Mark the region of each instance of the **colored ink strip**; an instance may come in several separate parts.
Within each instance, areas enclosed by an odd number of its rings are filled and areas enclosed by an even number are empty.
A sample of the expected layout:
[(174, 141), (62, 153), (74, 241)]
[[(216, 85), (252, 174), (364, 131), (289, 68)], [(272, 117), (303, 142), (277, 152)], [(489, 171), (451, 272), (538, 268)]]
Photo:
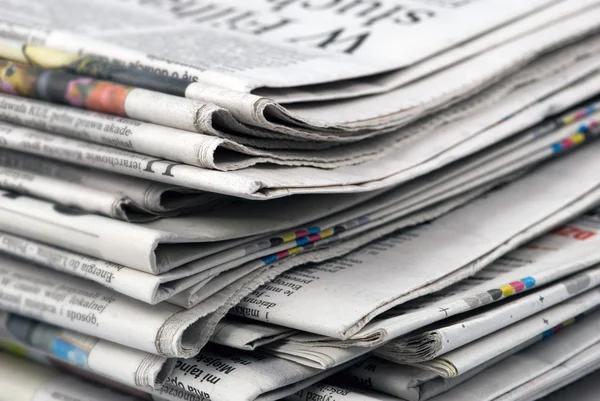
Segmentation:
[[(327, 230), (331, 230), (333, 228), (329, 228), (325, 230), (318, 226), (311, 227), (294, 232), (288, 233), (273, 237), (268, 240), (272, 247), (297, 240), (301, 241), (296, 245), (303, 245), (304, 243), (302, 238), (318, 234)], [(350, 220), (335, 226), (333, 229), (336, 233), (358, 227), (358, 226), (363, 225), (371, 221), (368, 216), (360, 216), (360, 217)]]
[(530, 276), (528, 276), (520, 279), (482, 293), (477, 294), (461, 299), (473, 309), (480, 307), (521, 292), (530, 289), (536, 285), (536, 279)]
[(578, 110), (570, 114), (565, 115), (561, 119), (562, 124), (567, 125), (582, 119), (600, 110), (600, 106), (597, 104), (593, 104), (585, 108)]
[(572, 148), (583, 143), (592, 136), (596, 136), (600, 134), (599, 124), (599, 120), (593, 120), (587, 124), (582, 124), (578, 129), (576, 133), (562, 140), (551, 145), (552, 153), (558, 153)]
[(576, 322), (582, 319), (585, 315), (586, 314), (580, 314), (557, 325), (543, 332), (541, 336), (542, 339), (546, 339), (552, 336), (552, 335), (566, 327), (570, 326)]
[(600, 102), (594, 102), (591, 104), (587, 105), (556, 118), (550, 118), (534, 127), (531, 129), (527, 130), (527, 134), (533, 135), (536, 138), (546, 135), (558, 129), (574, 123), (586, 117), (587, 117), (600, 110)]
[(303, 245), (298, 246), (260, 258), (260, 259), (266, 266), (286, 257), (291, 256), (310, 249), (313, 249), (319, 241), (327, 239), (331, 239), (335, 238), (336, 234), (334, 229), (325, 230), (319, 234), (312, 235)]
[[(556, 118), (549, 118), (542, 122), (532, 128), (526, 130), (523, 134), (526, 136), (531, 135), (536, 138), (546, 135), (561, 127), (569, 125), (586, 117), (600, 110), (600, 102), (593, 102), (592, 104), (584, 106), (580, 108), (562, 115)], [(499, 125), (514, 117), (517, 113), (512, 113), (502, 118), (492, 126)]]
[[(368, 216), (361, 216), (331, 228), (325, 229), (318, 233), (311, 234), (307, 236), (296, 239), (295, 242), (296, 247), (276, 253), (260, 258), (265, 265), (270, 264), (285, 257), (293, 255), (298, 253), (313, 248), (312, 244), (316, 242), (336, 236), (341, 233), (368, 223), (370, 220)], [(295, 235), (302, 231), (298, 231), (290, 235)], [(284, 239), (284, 235), (280, 237), (273, 237)], [(318, 227), (314, 227), (316, 230)]]
[(499, 288), (488, 290), (487, 294), (491, 297), (492, 301), (496, 301), (502, 298), (508, 297), (515, 294), (519, 293), (524, 290), (532, 288), (536, 285), (536, 281), (532, 276), (528, 276), (519, 280), (511, 282), (507, 284), (500, 286)]

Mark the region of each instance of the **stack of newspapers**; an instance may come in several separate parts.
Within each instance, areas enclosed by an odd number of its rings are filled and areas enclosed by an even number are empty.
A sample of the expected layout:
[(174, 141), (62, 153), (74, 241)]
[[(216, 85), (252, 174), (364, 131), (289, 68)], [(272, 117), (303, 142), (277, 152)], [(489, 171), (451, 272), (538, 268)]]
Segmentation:
[(600, 368), (600, 142), (600, 38), (600, 0), (0, 0), (0, 401), (124, 401), (128, 400), (185, 401), (501, 401), (599, 399), (598, 374), (576, 381)]

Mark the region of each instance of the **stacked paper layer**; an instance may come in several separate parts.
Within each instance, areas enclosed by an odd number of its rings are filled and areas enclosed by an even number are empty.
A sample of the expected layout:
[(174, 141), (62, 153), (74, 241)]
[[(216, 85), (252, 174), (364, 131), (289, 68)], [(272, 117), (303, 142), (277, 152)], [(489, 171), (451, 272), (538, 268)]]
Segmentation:
[(588, 378), (559, 391), (600, 367), (600, 141), (600, 0), (515, 0), (305, 1), (283, 0), (226, 1), (3, 0), (0, 18), (0, 400), (163, 400), (228, 401), (278, 400), (361, 401), (532, 400), (597, 390)]

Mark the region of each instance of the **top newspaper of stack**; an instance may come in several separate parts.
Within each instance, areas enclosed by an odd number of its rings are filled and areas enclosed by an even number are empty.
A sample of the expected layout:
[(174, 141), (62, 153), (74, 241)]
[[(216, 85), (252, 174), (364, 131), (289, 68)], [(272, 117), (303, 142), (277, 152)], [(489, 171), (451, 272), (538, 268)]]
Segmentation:
[[(375, 135), (398, 127), (468, 96), (513, 72), (545, 52), (569, 43), (597, 30), (600, 24), (594, 16), (599, 0), (583, 0), (576, 2), (549, 0), (483, 0), (329, 1), (257, 0), (240, 4), (232, 0), (218, 3), (195, 1), (184, 2), (150, 1), (4, 0), (1, 32), (3, 37), (80, 54), (94, 54), (134, 67), (188, 80), (189, 84), (168, 88), (166, 92), (213, 104), (226, 109), (241, 122), (267, 130), (252, 130), (252, 135), (273, 140), (348, 142)], [(145, 107), (174, 118), (181, 110), (176, 111), (144, 92)]]

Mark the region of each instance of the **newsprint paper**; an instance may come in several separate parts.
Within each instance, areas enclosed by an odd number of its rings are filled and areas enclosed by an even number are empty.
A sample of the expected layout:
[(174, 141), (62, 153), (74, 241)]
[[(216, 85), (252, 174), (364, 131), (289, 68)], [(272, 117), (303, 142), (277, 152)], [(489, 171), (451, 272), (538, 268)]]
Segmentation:
[[(536, 313), (561, 303), (586, 290), (593, 288), (599, 284), (598, 277), (600, 269), (595, 267), (545, 288), (481, 313), (455, 322), (450, 322), (435, 329), (396, 340), (383, 346), (376, 351), (377, 355), (396, 362), (412, 364), (427, 361), (466, 345), (500, 329), (508, 326), (513, 327), (515, 323)], [(523, 285), (536, 285), (527, 283), (526, 279), (522, 279)], [(504, 291), (510, 291), (506, 286)]]
[(123, 401), (140, 401), (144, 399), (118, 391), (107, 386), (85, 380), (76, 376), (43, 366), (0, 351), (0, 386), (2, 390), (2, 400), (36, 401), (56, 399), (69, 400), (102, 401), (106, 400)]
[[(265, 281), (257, 282), (259, 276), (272, 278), (288, 266), (285, 259), (251, 275), (215, 294), (189, 310), (164, 303), (148, 305), (117, 293), (90, 281), (4, 257), (3, 273), (7, 281), (1, 303), (3, 308), (100, 338), (149, 352), (169, 356), (190, 356), (211, 336), (214, 326), (209, 325), (203, 328), (203, 318), (228, 302), (229, 296), (244, 297)], [(385, 277), (382, 263), (370, 263), (367, 258), (382, 258), (368, 250), (374, 247), (386, 249), (392, 238), (398, 246), (389, 248), (396, 256), (389, 260), (398, 260), (398, 256), (405, 252), (399, 239), (408, 238), (418, 242), (426, 238), (445, 238), (446, 234), (460, 239), (456, 234), (464, 232), (466, 222), (475, 219), (469, 227), (474, 233), (463, 238), (477, 238), (477, 230), (492, 232), (493, 222), (502, 220), (503, 230), (498, 229), (496, 239), (481, 239), (481, 247), (470, 247), (471, 252), (464, 257), (476, 258), (489, 252), (514, 237), (513, 243), (500, 247), (498, 253), (503, 253), (538, 234), (540, 229), (547, 230), (592, 207), (598, 200), (594, 192), (598, 181), (591, 174), (587, 178), (584, 173), (594, 168), (581, 170), (582, 163), (589, 162), (591, 168), (597, 161), (593, 152), (596, 143), (588, 148), (555, 161), (527, 175), (523, 179), (499, 189), (428, 225), (383, 239), (351, 256), (334, 263), (338, 265), (345, 260), (364, 259), (366, 263), (381, 267), (381, 277)], [(455, 264), (443, 264), (445, 270), (430, 274), (428, 282), (416, 277), (415, 287), (425, 293), (436, 290), (437, 285), (444, 287), (472, 274), (484, 266), (463, 269), (464, 264), (461, 259)], [(264, 320), (274, 323), (279, 302), (272, 298), (269, 303), (251, 301), (259, 298), (263, 289), (244, 299), (234, 312), (260, 320), (265, 308)], [(517, 198), (521, 204), (522, 215), (494, 213), (497, 219), (483, 225), (477, 216), (487, 215), (489, 210), (503, 210), (495, 205)], [(400, 296), (397, 286), (391, 284), (388, 308), (376, 309), (373, 315), (395, 306)], [(19, 289), (23, 283), (30, 287), (33, 277), (36, 285), (47, 289), (43, 292), (25, 293)], [(302, 263), (308, 255), (331, 255), (331, 250), (301, 254), (292, 259), (294, 263)], [(294, 297), (286, 298), (302, 300), (297, 296), (312, 287), (307, 285), (297, 289), (283, 288), (294, 292)], [(357, 246), (350, 242), (341, 244), (332, 251), (337, 252), (347, 247)], [(556, 182), (557, 175), (565, 179), (565, 185), (548, 185)], [(122, 321), (120, 311), (128, 311), (132, 318)], [(334, 325), (323, 323), (321, 328), (331, 327), (334, 334), (340, 329)], [(282, 326), (297, 327), (299, 320)], [(436, 274), (441, 281), (438, 285), (433, 281)], [(572, 165), (572, 174), (578, 179), (572, 179), (568, 173)], [(343, 327), (344, 322), (330, 322)], [(319, 318), (311, 315), (308, 321)], [(20, 200), (2, 197), (8, 201)], [(349, 328), (357, 323), (351, 322)], [(142, 326), (148, 329), (141, 331)]]
[(56, 361), (65, 362), (76, 367), (131, 387), (139, 388), (147, 391), (160, 388), (175, 366), (175, 360), (144, 352), (89, 336), (73, 331), (64, 329), (42, 322), (17, 315), (0, 312), (0, 347), (35, 358), (38, 354)]
[[(341, 101), (330, 101), (323, 104), (309, 104), (285, 108), (267, 98), (248, 94), (249, 89), (262, 86), (285, 87), (344, 79), (367, 73), (379, 73), (389, 69), (373, 63), (373, 57), (353, 63), (354, 58), (320, 51), (305, 57), (306, 48), (284, 45), (282, 50), (268, 48), (272, 42), (198, 27), (169, 17), (169, 13), (135, 7), (130, 2), (120, 13), (124, 19), (106, 18), (107, 14), (114, 15), (122, 4), (94, 1), (86, 3), (86, 11), (90, 13), (90, 7), (97, 7), (96, 18), (77, 21), (81, 4), (73, 1), (47, 2), (31, 0), (25, 2), (14, 1), (7, 5), (12, 20), (31, 24), (31, 9), (36, 8), (49, 17), (44, 21), (35, 21), (36, 31), (5, 24), (5, 36), (15, 40), (36, 42), (76, 53), (98, 54), (128, 65), (136, 65), (179, 77), (193, 75), (199, 83), (186, 87), (183, 94), (187, 97), (213, 103), (231, 111), (241, 121), (297, 137), (330, 138), (347, 138), (349, 133), (391, 127), (410, 121), (445, 104), (458, 100), (518, 69), (544, 52), (594, 32), (599, 26), (593, 16), (597, 2), (585, 2), (573, 13), (564, 13), (560, 19), (550, 18), (547, 25), (534, 22), (538, 29), (527, 31), (484, 52), (478, 53), (425, 79), (381, 94)], [(430, 24), (441, 23), (449, 38), (454, 35), (450, 21), (459, 18), (470, 23), (462, 25), (454, 44), (484, 32), (490, 25), (475, 27), (485, 20), (492, 25), (509, 21), (552, 1), (496, 3), (490, 0), (463, 5), (462, 12), (473, 15), (472, 19), (441, 8), (439, 18), (430, 19)], [(190, 52), (182, 53), (193, 43), (211, 43), (211, 52), (202, 52), (202, 57), (189, 57)], [(140, 89), (136, 95), (155, 110), (162, 102), (147, 102), (155, 97)], [(439, 51), (450, 46), (447, 38), (441, 43), (424, 28), (425, 36), (436, 42)], [(430, 55), (413, 38), (410, 45), (422, 58)], [(251, 55), (230, 51), (232, 45), (251, 53)], [(407, 67), (406, 63), (394, 63), (394, 68)], [(59, 31), (66, 26), (77, 33)], [(237, 87), (228, 91), (222, 87), (233, 85)], [(134, 112), (144, 112), (144, 107), (136, 107)], [(81, 33), (88, 34), (96, 39), (82, 37)], [(440, 14), (446, 14), (446, 27)], [(407, 31), (407, 39), (416, 37)], [(156, 29), (157, 25), (174, 27)], [(147, 114), (152, 117), (151, 109), (146, 109)], [(288, 124), (276, 124), (275, 119)], [(62, 25), (66, 16), (69, 23)], [(128, 18), (134, 12), (137, 18)], [(498, 8), (490, 13), (490, 7)], [(346, 20), (353, 18), (346, 14)]]
[[(438, 219), (434, 222), (393, 236), (321, 267), (301, 268), (287, 275), (302, 285), (289, 296), (274, 290), (263, 288), (273, 306), (267, 309), (260, 308), (260, 302), (253, 302), (258, 296), (249, 297), (240, 306), (259, 310), (255, 319), (341, 339), (350, 338), (375, 316), (399, 303), (397, 299), (410, 292), (412, 297), (423, 295), (415, 291), (460, 270), (467, 277), (483, 267), (482, 262), (471, 263), (498, 248), (505, 253), (517, 245), (507, 241), (521, 233), (529, 239), (539, 235), (540, 231), (527, 233), (528, 229), (543, 221), (579, 198), (568, 186), (584, 186), (580, 164), (585, 158), (594, 164), (596, 143), (589, 147), (543, 166), (520, 179), (471, 203), (467, 206)], [(373, 280), (371, 288), (379, 288), (376, 293), (352, 291), (354, 280), (365, 283), (365, 279)], [(575, 180), (565, 180), (565, 185), (548, 185), (566, 174), (571, 165)], [(313, 315), (317, 292), (321, 300), (324, 294), (331, 300), (319, 304), (320, 316)], [(588, 188), (593, 190), (597, 184), (595, 173), (590, 172)], [(358, 305), (350, 311), (344, 306), (351, 300)], [(370, 271), (368, 279), (364, 275), (362, 269), (366, 264)], [(432, 242), (438, 247), (438, 252), (430, 252)], [(285, 311), (294, 308), (293, 320)], [(500, 205), (514, 204), (510, 211)], [(341, 279), (347, 284), (342, 290), (339, 285)], [(400, 275), (405, 269), (408, 276)], [(562, 203), (558, 209), (555, 202)], [(487, 216), (483, 222), (480, 216)], [(397, 267), (402, 263), (402, 271)]]
[[(349, 384), (362, 388), (367, 388), (409, 401), (423, 401), (431, 399), (448, 401), (454, 400), (477, 401), (503, 399), (510, 400), (510, 390), (527, 386), (528, 382), (537, 380), (552, 371), (564, 371), (562, 367), (586, 354), (596, 350), (600, 337), (598, 333), (600, 322), (600, 314), (596, 312), (587, 316), (581, 317), (574, 324), (549, 329), (542, 335), (535, 338), (519, 347), (515, 348), (472, 371), (453, 378), (443, 378), (432, 372), (406, 365), (400, 365), (372, 357), (358, 363), (351, 368), (339, 374), (330, 382)], [(501, 397), (506, 393), (506, 398)]]
[[(188, 359), (171, 360), (168, 367), (164, 366), (154, 386), (142, 385), (126, 380), (134, 370), (142, 370), (146, 367), (125, 347), (107, 352), (101, 346), (94, 355), (95, 345), (85, 358), (87, 350), (81, 345), (75, 346), (76, 340), (86, 338), (75, 332), (59, 330), (51, 326), (10, 314), (9, 320), (12, 332), (0, 345), (10, 351), (44, 363), (66, 362), (76, 369), (84, 369), (86, 373), (92, 372), (104, 378), (115, 379), (132, 387), (168, 400), (192, 400), (199, 401), (210, 399), (233, 401), (275, 401), (338, 371), (347, 365), (327, 371), (304, 366), (259, 352), (244, 352), (225, 347), (209, 345), (192, 358)], [(127, 377), (118, 379), (116, 371), (110, 372), (110, 368), (117, 359), (122, 366), (118, 367)], [(25, 332), (28, 336), (27, 342), (23, 339), (16, 339), (15, 335), (22, 337)], [(31, 329), (28, 333), (25, 328)]]
[[(484, 93), (444, 111), (432, 119), (425, 119), (405, 128), (399, 135), (413, 140), (397, 143), (379, 143), (376, 148), (387, 149), (382, 155), (359, 165), (348, 165), (326, 170), (308, 167), (289, 167), (255, 166), (236, 171), (215, 171), (135, 152), (130, 148), (116, 149), (106, 144), (106, 138), (111, 145), (118, 134), (110, 134), (90, 128), (82, 130), (81, 125), (75, 130), (71, 127), (78, 119), (66, 123), (59, 119), (61, 113), (50, 112), (52, 124), (47, 124), (48, 117), (41, 118), (44, 126), (49, 125), (51, 129), (72, 132), (81, 139), (68, 138), (6, 122), (0, 123), (0, 147), (118, 173), (190, 188), (246, 198), (265, 199), (286, 196), (294, 193), (345, 192), (359, 192), (384, 188), (403, 183), (465, 157), (542, 121), (547, 117), (575, 105), (591, 95), (599, 85), (596, 73), (600, 67), (600, 58), (587, 46), (580, 46), (581, 54), (575, 52), (565, 57), (552, 57), (540, 60), (541, 64), (521, 71), (506, 82), (500, 82)], [(22, 113), (31, 109), (25, 101), (12, 97), (4, 102), (15, 109), (0, 112), (2, 119), (15, 123), (38, 126), (40, 117), (29, 123), (30, 117), (23, 117)], [(154, 144), (136, 145), (135, 149), (173, 149), (172, 140), (167, 147)], [(482, 102), (494, 107), (483, 107), (479, 112), (465, 115), (465, 107), (470, 110)], [(516, 86), (508, 97), (505, 85)], [(133, 132), (144, 132), (145, 126), (129, 129)], [(575, 82), (586, 77), (590, 80), (571, 86)], [(119, 123), (119, 127), (132, 124), (130, 120)], [(103, 144), (91, 144), (87, 139), (92, 139)], [(445, 129), (439, 129), (442, 121)]]
[[(193, 306), (225, 285), (267, 264), (271, 259), (280, 258), (281, 252), (296, 254), (306, 249), (333, 245), (334, 241), (344, 240), (361, 235), (367, 230), (410, 215), (430, 206), (453, 203), (447, 200), (459, 195), (466, 202), (474, 195), (521, 175), (523, 168), (551, 156), (547, 152), (548, 147), (563, 135), (559, 131), (557, 136), (549, 134), (535, 140), (529, 145), (523, 145), (525, 140), (529, 140), (529, 135), (495, 148), (483, 155), (467, 160), (445, 171), (376, 196), (346, 210), (296, 229), (292, 232), (278, 234), (249, 241), (158, 275), (151, 274), (44, 244), (32, 240), (3, 233), (0, 248), (4, 251), (49, 267), (93, 280), (114, 290), (145, 302), (154, 304), (167, 299), (182, 306)], [(543, 149), (528, 156), (530, 145)], [(64, 258), (72, 260), (68, 265), (55, 262)], [(78, 269), (84, 265), (91, 266), (86, 269)], [(520, 150), (510, 150), (520, 145)], [(506, 151), (511, 157), (503, 157)], [(23, 192), (17, 187), (16, 192)], [(232, 208), (240, 205), (231, 204)]]

